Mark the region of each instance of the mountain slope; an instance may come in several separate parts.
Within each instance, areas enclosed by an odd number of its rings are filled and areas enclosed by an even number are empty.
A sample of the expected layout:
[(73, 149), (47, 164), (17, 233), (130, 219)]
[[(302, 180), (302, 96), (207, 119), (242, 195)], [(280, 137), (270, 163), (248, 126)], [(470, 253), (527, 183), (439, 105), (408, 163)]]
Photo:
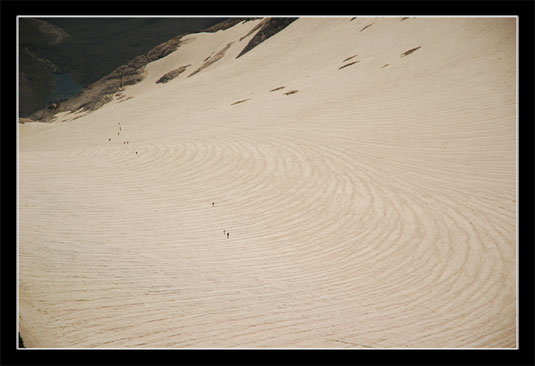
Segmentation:
[[(144, 79), (113, 95), (111, 100), (94, 111), (60, 112), (54, 122), (19, 124), (19, 310), (20, 331), (26, 347), (309, 348), (516, 348), (516, 26), (514, 18), (300, 18), (238, 58), (262, 20), (257, 19), (215, 32), (183, 36), (177, 50), (144, 66)], [(157, 83), (163, 76), (182, 67), (186, 69), (165, 83)]]
[(83, 87), (90, 85), (111, 72), (120, 65), (125, 64), (136, 56), (144, 54), (158, 44), (178, 35), (194, 32), (221, 22), (226, 18), (41, 18), (19, 18), (19, 68), (21, 76), (20, 89), (20, 115), (25, 118), (40, 109), (46, 108), (54, 89), (53, 73), (69, 74), (79, 84)]
[[(52, 104), (47, 108), (39, 110), (30, 115), (30, 119), (47, 122), (53, 120), (55, 115), (62, 112), (70, 112), (91, 111), (99, 108), (112, 100), (112, 95), (121, 92), (124, 86), (135, 84), (141, 81), (145, 76), (145, 65), (166, 56), (181, 46), (183, 35), (179, 35), (156, 46), (146, 53), (135, 57), (126, 64), (120, 66), (112, 72), (78, 92), (75, 96)], [(237, 57), (239, 57), (258, 45), (268, 38), (282, 30), (289, 24), (295, 20), (294, 18), (267, 18), (260, 22), (244, 36), (240, 38), (239, 42), (253, 34), (255, 34)], [(206, 29), (205, 32), (215, 32), (229, 28), (238, 23), (245, 23), (256, 18), (231, 18)], [(204, 64), (199, 67), (192, 75), (216, 61), (223, 56), (229, 45), (212, 57), (210, 56), (203, 60)], [(175, 77), (191, 65), (185, 65), (176, 70), (172, 70), (160, 78), (167, 81)]]

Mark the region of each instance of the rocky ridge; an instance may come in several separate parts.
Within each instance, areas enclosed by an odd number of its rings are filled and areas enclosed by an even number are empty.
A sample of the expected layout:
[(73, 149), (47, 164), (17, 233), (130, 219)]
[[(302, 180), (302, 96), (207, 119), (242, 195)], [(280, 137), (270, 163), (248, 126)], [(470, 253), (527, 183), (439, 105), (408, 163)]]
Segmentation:
[[(84, 89), (75, 96), (62, 102), (49, 105), (48, 108), (42, 109), (29, 116), (30, 120), (45, 122), (53, 121), (56, 114), (62, 112), (93, 111), (113, 100), (113, 95), (122, 91), (125, 86), (135, 84), (143, 80), (145, 76), (145, 65), (168, 55), (180, 47), (184, 35), (180, 35), (156, 46), (146, 54), (136, 57), (126, 64), (119, 67), (109, 74)], [(298, 18), (267, 18), (253, 29), (248, 35), (256, 31), (258, 32), (237, 57), (241, 56), (252, 49), (265, 40), (283, 29)], [(205, 29), (203, 32), (215, 32), (229, 28), (241, 22), (246, 22), (259, 18), (232, 18)], [(184, 71), (190, 64), (171, 71), (162, 76), (156, 83), (165, 83), (175, 78)], [(215, 62), (222, 57), (230, 45), (227, 46), (215, 55), (207, 59), (203, 65), (187, 77), (193, 75)]]

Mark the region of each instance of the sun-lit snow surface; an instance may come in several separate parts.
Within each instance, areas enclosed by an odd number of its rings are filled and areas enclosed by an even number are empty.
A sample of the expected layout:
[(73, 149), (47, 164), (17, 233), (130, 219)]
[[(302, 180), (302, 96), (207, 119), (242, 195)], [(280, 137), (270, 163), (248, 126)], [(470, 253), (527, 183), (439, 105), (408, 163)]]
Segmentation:
[[(127, 87), (122, 97), (89, 114), (62, 114), (55, 123), (20, 124), (19, 187), (19, 325), (26, 345), (37, 347), (170, 347), (175, 348), (344, 347), (516, 347), (516, 26), (514, 18), (356, 18), (301, 18), (238, 59), (234, 59), (255, 34), (242, 39), (260, 20), (250, 21), (220, 32), (189, 35), (179, 50), (147, 66), (147, 77), (139, 84)], [(167, 71), (191, 64), (184, 73), (166, 84), (154, 83)], [(224, 50), (223, 57), (189, 78), (208, 58)], [(404, 51), (420, 48), (402, 58)]]

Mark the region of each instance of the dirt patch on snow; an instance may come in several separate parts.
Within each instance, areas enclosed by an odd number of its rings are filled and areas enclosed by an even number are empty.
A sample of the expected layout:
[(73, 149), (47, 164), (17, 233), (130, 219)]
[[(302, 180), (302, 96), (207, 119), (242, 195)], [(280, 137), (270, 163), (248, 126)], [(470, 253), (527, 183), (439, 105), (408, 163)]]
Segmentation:
[(404, 52), (405, 53), (402, 53), (400, 57), (403, 57), (409, 55), (417, 50), (421, 48), (421, 46), (417, 46), (419, 47), (416, 47)]
[(341, 69), (342, 69), (346, 67), (350, 66), (359, 62), (360, 61), (356, 61), (349, 63), (338, 68)]

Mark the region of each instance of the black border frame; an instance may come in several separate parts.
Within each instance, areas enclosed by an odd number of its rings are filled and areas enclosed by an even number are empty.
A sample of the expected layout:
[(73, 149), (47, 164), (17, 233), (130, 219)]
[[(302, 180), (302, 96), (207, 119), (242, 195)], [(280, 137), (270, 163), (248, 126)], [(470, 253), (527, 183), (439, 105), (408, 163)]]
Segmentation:
[[(534, 198), (533, 162), (534, 80), (533, 73), (534, 57), (533, 44), (535, 3), (531, 1), (476, 1), (398, 2), (388, 1), (366, 2), (256, 2), (149, 2), (135, 1), (95, 2), (1, 1), (2, 73), (2, 147), (1, 162), (3, 178), (0, 183), (3, 189), (1, 208), (4, 215), (1, 245), (2, 270), (1, 285), (3, 300), (0, 308), (2, 317), (0, 363), (4, 365), (57, 365), (78, 364), (82, 365), (113, 364), (136, 365), (196, 364), (311, 364), (358, 364), (441, 365), (456, 364), (491, 365), (534, 365), (534, 327), (533, 264), (534, 224), (533, 216)], [(519, 348), (514, 350), (245, 350), (44, 350), (16, 349), (16, 290), (15, 286), (16, 266), (13, 262), (16, 257), (16, 123), (16, 98), (12, 87), (16, 85), (15, 64), (16, 34), (15, 36), (16, 15), (47, 15), (57, 15), (232, 15), (239, 16), (264, 14), (285, 16), (300, 15), (469, 15), (511, 15), (519, 17), (519, 225)]]

